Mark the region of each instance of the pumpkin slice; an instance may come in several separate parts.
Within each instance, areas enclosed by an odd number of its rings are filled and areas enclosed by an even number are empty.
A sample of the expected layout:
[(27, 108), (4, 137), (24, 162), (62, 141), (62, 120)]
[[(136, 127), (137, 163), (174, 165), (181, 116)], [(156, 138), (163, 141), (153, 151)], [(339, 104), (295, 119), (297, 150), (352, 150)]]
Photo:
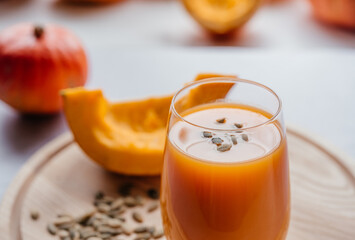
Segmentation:
[(221, 35), (230, 33), (237, 29), (241, 28), (253, 15), (259, 6), (261, 1), (259, 0), (182, 0), (183, 3), (186, 9), (195, 20), (204, 28), (214, 34)]
[[(224, 98), (228, 94), (229, 90), (233, 87), (234, 83), (223, 83), (225, 84), (217, 83), (210, 83), (212, 84), (198, 86), (190, 90), (189, 94), (185, 97), (180, 99), (175, 104), (175, 108), (180, 112), (201, 104), (206, 103), (212, 102), (218, 99)], [(236, 75), (223, 75), (211, 73), (202, 73), (197, 75), (194, 81), (197, 81), (205, 79), (218, 77), (231, 78), (236, 78)]]
[[(73, 88), (64, 90), (62, 92), (64, 107), (64, 112), (75, 139), (84, 152), (94, 161), (109, 171), (130, 175), (158, 175), (161, 171), (163, 163), (163, 154), (166, 135), (166, 127), (172, 95), (162, 97), (124, 102), (110, 103), (105, 99), (101, 90), (87, 90), (84, 88)], [(201, 86), (190, 92), (188, 100), (184, 99), (184, 104), (193, 105), (197, 104), (199, 100), (204, 98), (209, 93), (205, 86)], [(214, 89), (214, 94), (219, 91), (220, 97), (225, 96), (233, 85), (227, 83), (223, 88)], [(203, 76), (207, 77), (217, 77), (223, 75), (212, 74)], [(200, 74), (195, 80), (203, 79)], [(202, 94), (202, 91), (207, 94)]]

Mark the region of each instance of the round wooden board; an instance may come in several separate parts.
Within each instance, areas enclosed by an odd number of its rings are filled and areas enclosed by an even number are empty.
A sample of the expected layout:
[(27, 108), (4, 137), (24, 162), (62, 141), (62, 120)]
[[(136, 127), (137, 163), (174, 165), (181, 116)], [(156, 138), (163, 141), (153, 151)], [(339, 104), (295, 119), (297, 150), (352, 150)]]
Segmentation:
[[(109, 195), (116, 196), (118, 185), (127, 180), (136, 182), (141, 192), (150, 187), (159, 187), (159, 177), (139, 178), (121, 176), (107, 172), (88, 159), (73, 140), (69, 133), (61, 136), (38, 151), (20, 171), (8, 190), (0, 207), (0, 231), (2, 240), (31, 240), (58, 239), (46, 233), (46, 224), (54, 219), (57, 214), (66, 212), (78, 215), (91, 209), (93, 196), (98, 190), (102, 190)], [(290, 161), (292, 198), (292, 206), (291, 223), (287, 240), (305, 240), (318, 239), (327, 240), (334, 239), (351, 240), (355, 239), (355, 162), (328, 144), (294, 127), (288, 127), (288, 137)], [(144, 216), (147, 225), (161, 225), (160, 210), (148, 214), (146, 208), (142, 207), (138, 209)], [(29, 216), (32, 209), (38, 210), (41, 218), (37, 221), (32, 221)], [(126, 237), (122, 236), (118, 239), (133, 239), (135, 236)], [(144, 201), (153, 201), (147, 197)]]

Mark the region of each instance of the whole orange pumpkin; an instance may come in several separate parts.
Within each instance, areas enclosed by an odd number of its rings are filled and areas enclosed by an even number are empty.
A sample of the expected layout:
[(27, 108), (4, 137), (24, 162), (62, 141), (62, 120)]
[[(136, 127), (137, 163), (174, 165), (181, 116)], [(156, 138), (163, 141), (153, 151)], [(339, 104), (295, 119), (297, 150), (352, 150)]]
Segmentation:
[(335, 25), (355, 30), (355, 0), (309, 0), (312, 4), (315, 17), (324, 22)]
[(19, 111), (24, 113), (39, 114), (46, 114), (55, 113), (61, 110), (62, 106), (62, 102), (59, 92), (62, 89), (84, 85), (87, 79), (87, 72), (88, 70), (86, 54), (79, 40), (69, 31), (61, 27), (54, 25), (37, 26), (29, 23), (23, 23), (6, 29), (0, 33), (0, 99)]

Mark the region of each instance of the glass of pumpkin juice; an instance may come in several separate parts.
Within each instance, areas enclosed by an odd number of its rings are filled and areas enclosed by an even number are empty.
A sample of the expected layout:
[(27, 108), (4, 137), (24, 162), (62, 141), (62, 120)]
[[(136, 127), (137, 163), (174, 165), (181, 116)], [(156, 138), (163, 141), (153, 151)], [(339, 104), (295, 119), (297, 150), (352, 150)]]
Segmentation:
[(279, 98), (270, 88), (255, 82), (234, 78), (212, 78), (190, 84), (179, 91), (172, 100), (164, 158), (161, 191), (161, 202), (164, 230), (168, 240), (281, 240), (286, 238), (290, 215), (290, 191), (288, 158), (285, 127), (283, 122), (281, 102)]

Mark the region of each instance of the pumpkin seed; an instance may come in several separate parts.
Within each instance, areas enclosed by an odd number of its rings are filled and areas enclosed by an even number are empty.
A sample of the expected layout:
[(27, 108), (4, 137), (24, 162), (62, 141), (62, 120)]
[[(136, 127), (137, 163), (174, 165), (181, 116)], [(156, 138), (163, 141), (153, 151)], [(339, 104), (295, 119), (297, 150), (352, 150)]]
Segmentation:
[(30, 213), (31, 219), (36, 221), (37, 220), (39, 219), (40, 215), (38, 211), (32, 210)]
[(202, 133), (204, 138), (212, 138), (212, 133), (208, 131), (203, 131), (203, 133)]
[(126, 209), (127, 208), (123, 208), (119, 209), (117, 213), (120, 215), (124, 213), (125, 213)]
[(80, 235), (76, 235), (75, 237), (70, 240), (80, 240)]
[(70, 229), (69, 230), (69, 235), (71, 239), (79, 239), (80, 238), (80, 234), (79, 233), (76, 229), (72, 228)]
[(87, 212), (77, 218), (76, 217), (76, 222), (82, 224), (88, 221), (96, 212), (96, 210), (92, 210), (94, 211)]
[(80, 233), (83, 232), (90, 232), (94, 231), (93, 227), (91, 226), (86, 226), (80, 229)]
[(112, 235), (107, 233), (103, 233), (105, 234), (101, 234), (98, 236), (102, 239), (111, 239)]
[(49, 223), (47, 226), (47, 231), (52, 235), (56, 235), (57, 231), (57, 227), (52, 223)]
[(92, 230), (90, 231), (84, 231), (80, 232), (80, 234), (81, 238), (86, 239), (92, 237), (97, 237), (97, 233)]
[(92, 223), (91, 226), (92, 226), (96, 229), (103, 225), (103, 224), (102, 220), (95, 219)]
[(81, 224), (84, 226), (92, 226), (96, 219), (99, 219), (95, 216), (91, 216), (87, 221), (80, 223)]
[(212, 143), (217, 145), (218, 146), (222, 144), (223, 142), (223, 140), (221, 138), (217, 137), (211, 139)]
[(120, 230), (105, 226), (101, 226), (97, 228), (97, 231), (103, 234), (110, 234), (114, 236), (119, 234), (123, 232)]
[(222, 119), (217, 119), (216, 121), (217, 123), (221, 123), (221, 124), (226, 122), (226, 118), (220, 118)]
[(104, 203), (108, 205), (112, 205), (111, 204), (114, 200), (114, 198), (108, 196), (104, 196), (102, 199), (98, 200), (100, 203)]
[(140, 233), (142, 234), (137, 234), (137, 236), (133, 239), (136, 240), (147, 240), (151, 238), (151, 237), (150, 233)]
[(243, 134), (241, 135), (243, 140), (247, 142), (249, 141), (248, 135), (247, 134)]
[(144, 198), (140, 195), (136, 195), (138, 196), (135, 196), (136, 204), (140, 206), (142, 206), (144, 202), (143, 199)]
[(111, 206), (111, 210), (113, 210), (121, 208), (124, 204), (124, 200), (122, 198), (118, 198), (112, 202)]
[(73, 219), (73, 218), (70, 214), (64, 213), (60, 214), (57, 214), (57, 219), (62, 218)]
[(103, 198), (105, 196), (103, 192), (102, 191), (98, 191), (95, 195), (95, 200), (99, 200)]
[(102, 238), (98, 237), (88, 237), (87, 240), (102, 240)]
[(132, 214), (132, 218), (137, 222), (140, 223), (144, 222), (143, 221), (142, 215), (137, 212), (133, 212)]
[(243, 128), (243, 124), (239, 123), (238, 123), (233, 124), (238, 128)]
[(80, 229), (81, 229), (82, 226), (79, 224), (78, 223), (74, 224), (74, 226), (72, 228), (78, 231)]
[(73, 222), (73, 218), (67, 215), (59, 217), (52, 223), (57, 226), (65, 224), (71, 223)]
[(130, 235), (132, 232), (131, 228), (126, 224), (122, 224), (121, 227), (122, 230), (125, 235)]
[(229, 151), (231, 149), (232, 145), (228, 143), (225, 143), (221, 144), (221, 145), (217, 147), (217, 150), (221, 152)]
[(147, 194), (150, 198), (155, 199), (159, 199), (159, 193), (156, 189), (152, 188), (150, 189), (148, 189)]
[(123, 217), (119, 216), (115, 218), (119, 220), (121, 221), (124, 222), (127, 220)]
[(237, 139), (235, 135), (233, 135), (231, 136), (231, 140), (233, 144), (233, 145), (237, 145), (238, 143)]
[(156, 239), (159, 238), (160, 238), (164, 236), (164, 232), (163, 229), (159, 229), (155, 231), (152, 235), (152, 237)]
[(105, 213), (97, 212), (93, 217), (97, 219), (103, 220), (101, 219), (107, 219), (108, 218), (107, 213)]
[(74, 222), (69, 223), (60, 225), (58, 225), (58, 229), (69, 230), (72, 226), (73, 228)]
[(109, 212), (111, 208), (110, 207), (109, 205), (104, 203), (100, 203), (97, 207), (97, 208), (100, 212), (105, 213)]
[(97, 207), (101, 202), (101, 200), (94, 200), (93, 205)]
[(57, 235), (61, 238), (69, 237), (69, 232), (65, 230), (59, 230), (57, 233)]
[(133, 232), (138, 233), (143, 233), (148, 231), (148, 228), (145, 226), (140, 226), (136, 227), (133, 231)]
[(148, 212), (152, 212), (156, 210), (159, 206), (160, 205), (156, 202), (153, 203), (149, 206), (147, 210)]
[(62, 225), (64, 226), (59, 226), (58, 229), (60, 230), (64, 230), (69, 231), (69, 229), (73, 226), (71, 225)]
[(117, 218), (115, 217), (119, 215), (119, 210), (110, 210), (107, 214), (108, 216), (112, 218)]
[(137, 203), (135, 199), (136, 198), (134, 198), (130, 196), (129, 197), (125, 197), (124, 202), (124, 204), (128, 207), (133, 207), (137, 205)]
[(122, 223), (121, 222), (120, 220), (116, 219), (110, 219), (107, 221), (107, 225), (110, 227), (116, 228), (120, 227)]
[(149, 227), (147, 230), (152, 236), (156, 230), (157, 229), (153, 226), (154, 227)]
[[(126, 196), (122, 197), (114, 198), (105, 195), (100, 191), (96, 193), (94, 203), (96, 208), (81, 215), (75, 218), (67, 214), (58, 215), (54, 222), (47, 225), (47, 231), (52, 235), (56, 235), (62, 240), (112, 240), (113, 237), (123, 233), (128, 236), (135, 232), (136, 234), (134, 239), (147, 240), (155, 236), (160, 236), (155, 227), (139, 226), (133, 229), (133, 228), (125, 223), (126, 219), (122, 214), (126, 211), (127, 207), (145, 206), (144, 197), (141, 195), (130, 196), (130, 192), (133, 186), (132, 182), (121, 186), (119, 190), (120, 194)], [(153, 188), (147, 190), (148, 197), (152, 199), (159, 199), (159, 191)], [(159, 201), (150, 201), (150, 203), (146, 208), (148, 212), (152, 212), (159, 208)], [(132, 214), (132, 218), (135, 222), (142, 223), (143, 221), (143, 216), (138, 212), (134, 211)]]

